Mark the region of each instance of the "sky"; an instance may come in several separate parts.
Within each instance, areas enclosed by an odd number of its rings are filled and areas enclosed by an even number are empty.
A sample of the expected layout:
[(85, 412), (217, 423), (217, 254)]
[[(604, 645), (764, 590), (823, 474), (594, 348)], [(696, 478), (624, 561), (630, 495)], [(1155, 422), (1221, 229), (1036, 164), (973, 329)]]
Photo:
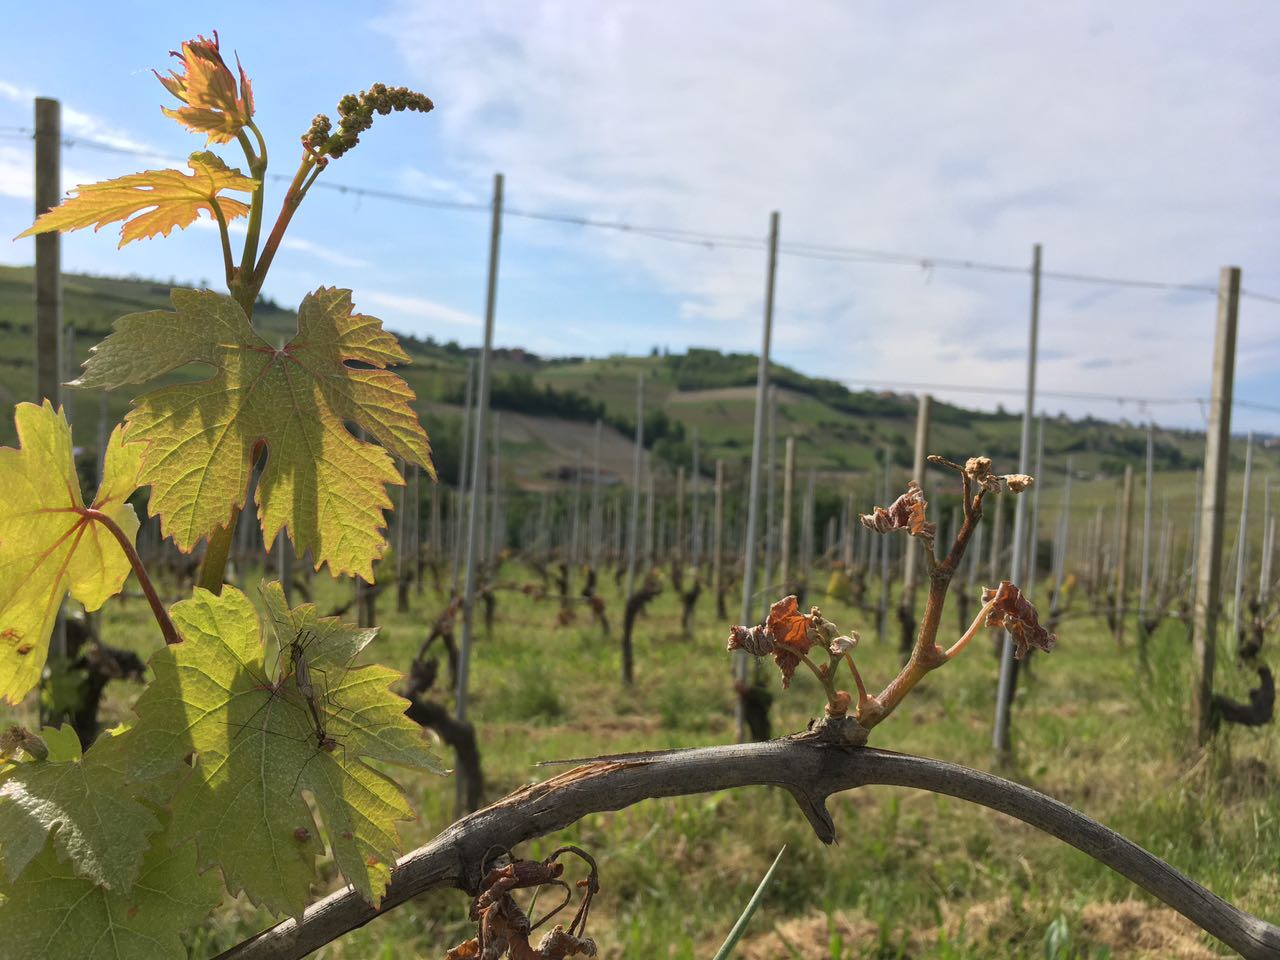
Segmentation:
[[(322, 181), (473, 206), (452, 210), (316, 188), (297, 215), (263, 292), (288, 305), (323, 283), (353, 288), (356, 305), (398, 331), (477, 345), (482, 335), (492, 174), (505, 174), (507, 208), (728, 238), (712, 245), (510, 215), (504, 217), (495, 342), (551, 355), (594, 355), (703, 346), (754, 352), (760, 348), (769, 212), (781, 212), (773, 357), (806, 373), (864, 384), (930, 383), (1010, 389), (1009, 396), (936, 390), (938, 397), (976, 407), (1021, 410), (1031, 294), (1028, 273), (955, 269), (930, 258), (1026, 267), (1040, 242), (1045, 270), (1216, 287), (1222, 265), (1240, 265), (1245, 290), (1280, 297), (1280, 38), (1280, 7), (1264, 2), (891, 3), (812, 0), (798, 6), (743, 0), (567, 2), (225, 2), (201, 14), (195, 4), (47, 2), (8, 5), (0, 49), (0, 237), (17, 235), (32, 219), (32, 96), (59, 97), (64, 118), (63, 188), (166, 165), (204, 144), (160, 113), (171, 101), (152, 73), (183, 40), (218, 29), (225, 57), (238, 54), (254, 85), (258, 122), (271, 146), (271, 173), (292, 175), (311, 116), (376, 81), (413, 86), (434, 98), (432, 114), (380, 117), (357, 149), (328, 166)], [(1120, 287), (1045, 278), (1041, 297), (1040, 410), (1200, 428), (1203, 405), (1054, 397), (1056, 391), (1183, 400), (1208, 396), (1216, 299), (1212, 292)], [(182, 234), (117, 248), (114, 228), (64, 239), (63, 269), (218, 284), (221, 271), (216, 232), (207, 220)], [(1232, 428), (1280, 434), (1280, 303), (1245, 297), (1240, 309), (1236, 399), (1272, 409), (1237, 406)], [(906, 253), (905, 261), (813, 258), (814, 246)], [(31, 263), (34, 241), (0, 241), (0, 263)], [(92, 141), (155, 154), (147, 159), (91, 148)], [(271, 182), (272, 216), (285, 184)]]

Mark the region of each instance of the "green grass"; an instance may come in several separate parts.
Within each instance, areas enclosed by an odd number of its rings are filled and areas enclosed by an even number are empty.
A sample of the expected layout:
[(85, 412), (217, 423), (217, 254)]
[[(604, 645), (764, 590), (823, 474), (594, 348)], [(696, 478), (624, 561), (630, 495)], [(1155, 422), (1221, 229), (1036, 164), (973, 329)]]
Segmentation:
[[(841, 842), (830, 849), (819, 844), (785, 792), (761, 788), (648, 802), (614, 813), (598, 814), (521, 851), (536, 858), (566, 840), (586, 847), (600, 862), (602, 887), (590, 923), (604, 956), (704, 959), (714, 952), (782, 844), (789, 846), (745, 941), (742, 957), (789, 956), (841, 958), (1097, 957), (1141, 955), (1107, 950), (1093, 918), (1100, 905), (1136, 898), (1146, 910), (1151, 902), (1123, 879), (1067, 846), (998, 814), (948, 798), (894, 788), (870, 787), (831, 798)], [(1151, 675), (1139, 674), (1133, 648), (1118, 649), (1100, 623), (1071, 620), (1053, 656), (1036, 656), (1015, 710), (1016, 777), (1109, 824), (1242, 908), (1273, 920), (1280, 917), (1280, 796), (1275, 729), (1227, 730), (1204, 756), (1187, 747), (1188, 646), (1181, 628), (1167, 624), (1153, 640)], [(621, 689), (618, 645), (585, 624), (555, 625), (555, 605), (512, 592), (501, 593), (495, 633), (475, 643), (471, 716), (477, 722), (490, 800), (545, 775), (537, 760), (732, 741), (734, 720), (723, 625), (713, 620), (711, 597), (703, 596), (693, 637), (679, 635), (676, 601), (670, 590), (657, 599), (638, 627), (636, 685)], [(987, 768), (996, 665), (989, 644), (978, 639), (958, 661), (930, 676), (874, 734), (872, 744)], [(318, 954), (329, 959), (437, 956), (466, 935), (466, 900), (454, 891), (436, 891), (354, 932)], [(442, 600), (428, 587), (408, 615), (397, 615), (389, 598), (378, 605), (383, 628), (370, 656), (403, 669)], [(406, 850), (431, 838), (451, 820), (453, 788), (447, 780), (409, 774), (400, 777), (421, 815), (402, 829)], [(870, 618), (835, 602), (822, 604), (826, 617), (864, 633), (858, 663), (871, 685), (884, 684), (897, 665), (893, 644), (878, 645)], [(141, 600), (109, 603), (102, 622), (105, 640), (149, 653), (160, 641)], [(773, 676), (775, 732), (800, 731), (823, 703), (817, 683), (798, 674), (792, 689), (784, 693)], [(209, 956), (266, 924), (270, 919), (232, 902), (203, 931), (193, 956)], [(126, 719), (134, 689), (115, 685), (107, 708), (111, 719)], [(345, 597), (349, 587), (316, 578), (321, 610)], [(1221, 688), (1241, 690), (1248, 684), (1223, 655)], [(510, 563), (505, 579), (533, 579), (528, 570)], [(620, 603), (610, 594), (610, 617), (620, 621)], [(943, 624), (956, 632), (955, 613), (948, 609)]]

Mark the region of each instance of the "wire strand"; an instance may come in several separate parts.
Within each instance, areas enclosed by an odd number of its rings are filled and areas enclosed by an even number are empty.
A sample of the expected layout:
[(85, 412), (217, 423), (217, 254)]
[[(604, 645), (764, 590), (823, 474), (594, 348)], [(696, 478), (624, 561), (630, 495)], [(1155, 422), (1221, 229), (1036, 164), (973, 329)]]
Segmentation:
[[(911, 266), (926, 270), (938, 268), (1011, 275), (1031, 275), (1032, 267), (973, 259), (786, 240), (778, 245), (780, 254), (818, 260)], [(764, 236), (717, 233), (673, 227), (644, 225), (559, 212), (506, 208), (503, 214), (518, 218), (630, 234), (660, 241), (718, 249), (764, 250), (768, 246)], [(442, 199), (321, 180), (316, 181), (314, 187), (340, 194), (430, 208), (475, 213), (489, 213), (489, 203)], [(1066, 271), (1041, 270), (1041, 279), (1098, 286), (1218, 295), (1216, 285), (1098, 275)], [(60, 142), (67, 147), (183, 163), (162, 153), (127, 147), (86, 137), (66, 137)], [(14, 140), (34, 138), (33, 128), (20, 126), (0, 126), (0, 138)], [(1240, 297), (1270, 304), (1280, 304), (1280, 296), (1242, 288)], [(289, 181), (288, 175), (272, 174), (267, 178), (276, 181)]]

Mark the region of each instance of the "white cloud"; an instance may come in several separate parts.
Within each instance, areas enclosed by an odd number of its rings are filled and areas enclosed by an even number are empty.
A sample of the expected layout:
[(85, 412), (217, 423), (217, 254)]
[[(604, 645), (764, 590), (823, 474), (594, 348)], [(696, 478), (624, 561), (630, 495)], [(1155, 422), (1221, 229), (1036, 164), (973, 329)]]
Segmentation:
[[(141, 159), (165, 160), (166, 156), (151, 145), (139, 140), (102, 119), (63, 103), (61, 109), (61, 118), (64, 138), (84, 137), (118, 149), (139, 151), (146, 155)], [(39, 95), (38, 91), (5, 81), (0, 80), (0, 98), (28, 106)]]
[[(483, 2), (460, 8), (401, 0), (381, 26), (430, 95), (451, 160), (481, 184), (495, 168), (507, 173), (510, 204), (698, 230), (763, 237), (770, 208), (783, 210), (782, 238), (1026, 264), (1033, 241), (1044, 241), (1046, 268), (1214, 284), (1220, 263), (1242, 263), (1246, 286), (1280, 291), (1273, 226), (1280, 209), (1273, 173), (1280, 150), (1280, 91), (1272, 80), (1274, 7), (1255, 1), (1170, 12), (1165, 4), (968, 5), (813, 2), (786, 12), (764, 0), (732, 5), (621, 0), (607, 5)], [(1007, 384), (1021, 383), (1029, 284), (1019, 277), (787, 258), (779, 267), (776, 345), (780, 356), (825, 375)], [(1040, 384), (1070, 390), (1167, 396), (1206, 394), (1215, 298), (1045, 282)], [(662, 338), (756, 350), (763, 281), (763, 255), (722, 250), (706, 254), (625, 234), (560, 232), (550, 243), (564, 254), (632, 265), (679, 300), (683, 324)], [(1280, 322), (1280, 308), (1251, 303), (1241, 312), (1240, 375), (1280, 370), (1280, 346), (1267, 332)], [(1051, 400), (1045, 406), (1118, 415), (1116, 406)], [(1155, 415), (1195, 423), (1196, 409), (1160, 408)]]
[[(356, 296), (361, 308), (371, 306), (392, 312), (389, 321), (400, 317), (429, 320), (436, 323), (477, 328), (481, 323), (481, 318), (466, 312), (429, 299), (375, 290), (362, 289)], [(411, 328), (413, 324), (402, 325)]]
[[(286, 236), (281, 243), (281, 249), (296, 252), (338, 267), (354, 269), (363, 269), (369, 267), (369, 261), (364, 259), (346, 254), (322, 244), (300, 237)], [(237, 219), (228, 224), (228, 235), (240, 237), (245, 235), (247, 228), (244, 219)], [(192, 226), (211, 231), (217, 229), (216, 221), (203, 214)]]

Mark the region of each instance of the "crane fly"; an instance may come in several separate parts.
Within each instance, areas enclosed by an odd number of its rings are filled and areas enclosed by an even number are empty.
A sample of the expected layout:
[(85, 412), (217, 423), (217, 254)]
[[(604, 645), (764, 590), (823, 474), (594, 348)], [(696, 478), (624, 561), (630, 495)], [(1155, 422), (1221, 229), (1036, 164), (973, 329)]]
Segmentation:
[[(296, 791), (297, 785), (310, 762), (319, 754), (331, 754), (343, 744), (332, 732), (332, 721), (348, 710), (333, 699), (332, 685), (328, 681), (328, 671), (314, 665), (310, 652), (323, 638), (311, 631), (303, 630), (295, 633), (286, 645), (282, 646), (277, 655), (274, 681), (249, 671), (255, 682), (249, 690), (264, 692), (268, 695), (244, 722), (230, 724), (240, 729), (233, 737), (233, 746), (248, 731), (270, 735), (297, 743), (310, 743), (316, 748), (298, 770), (290, 792)], [(294, 734), (277, 728), (281, 723), (272, 723), (270, 711), (265, 722), (257, 722), (263, 711), (274, 710), (277, 704), (285, 704), (292, 711)], [(281, 667), (287, 651), (288, 667)], [(343, 666), (343, 676), (349, 667), (349, 662)], [(277, 630), (278, 635), (287, 635), (287, 631)]]

